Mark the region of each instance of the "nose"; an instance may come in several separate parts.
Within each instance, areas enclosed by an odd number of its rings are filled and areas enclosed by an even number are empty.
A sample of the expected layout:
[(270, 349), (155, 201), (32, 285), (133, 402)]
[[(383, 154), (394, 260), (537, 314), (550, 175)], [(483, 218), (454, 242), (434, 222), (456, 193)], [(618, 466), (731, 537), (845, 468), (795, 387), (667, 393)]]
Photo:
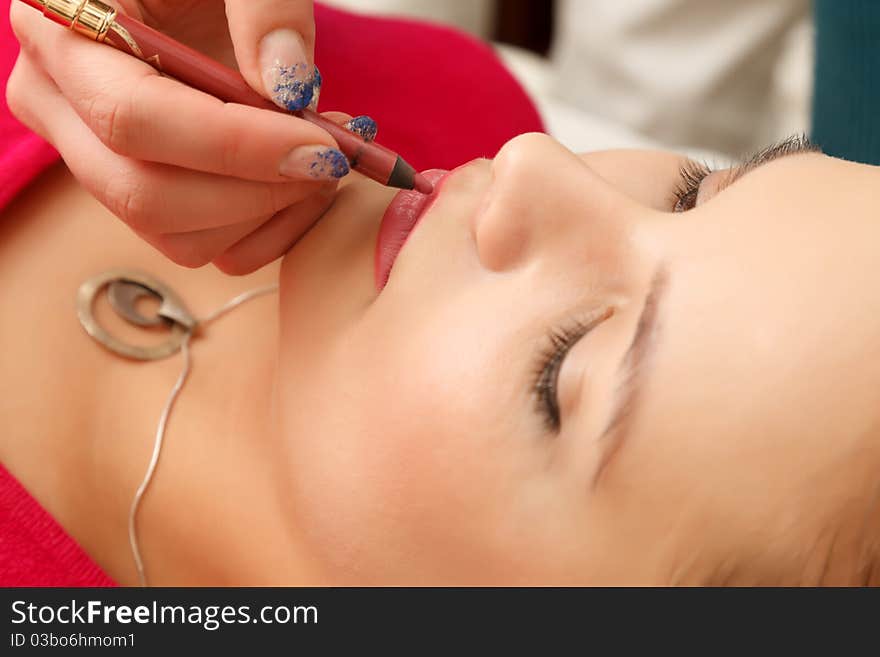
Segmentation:
[(576, 249), (579, 259), (588, 258), (592, 261), (617, 258), (631, 238), (633, 219), (642, 207), (610, 185), (577, 156), (547, 135), (532, 133), (514, 138), (501, 149), (492, 164), (492, 182), (481, 208), (475, 215), (473, 230), (479, 258), (485, 268), (494, 271), (510, 270), (536, 260), (563, 257)]

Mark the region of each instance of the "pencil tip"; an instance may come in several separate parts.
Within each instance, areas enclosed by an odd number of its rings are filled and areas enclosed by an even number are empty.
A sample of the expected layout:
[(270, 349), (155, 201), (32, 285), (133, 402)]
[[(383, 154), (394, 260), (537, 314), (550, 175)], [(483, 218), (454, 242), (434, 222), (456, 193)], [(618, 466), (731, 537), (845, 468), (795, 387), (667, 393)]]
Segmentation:
[(414, 189), (419, 192), (423, 194), (427, 195), (432, 193), (434, 188), (432, 183), (420, 173), (416, 173), (414, 177)]

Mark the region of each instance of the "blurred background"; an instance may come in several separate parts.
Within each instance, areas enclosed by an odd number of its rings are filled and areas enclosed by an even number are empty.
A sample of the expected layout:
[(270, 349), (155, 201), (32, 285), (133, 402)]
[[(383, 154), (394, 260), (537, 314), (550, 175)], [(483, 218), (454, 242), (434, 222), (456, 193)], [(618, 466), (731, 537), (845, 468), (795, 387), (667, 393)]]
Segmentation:
[(809, 0), (456, 0), (324, 0), (327, 4), (366, 13), (414, 17), (454, 26), (492, 44), (503, 61), (535, 99), (548, 131), (571, 149), (579, 151), (618, 147), (666, 147), (716, 161), (736, 158), (792, 133), (808, 131), (813, 57), (813, 35)]

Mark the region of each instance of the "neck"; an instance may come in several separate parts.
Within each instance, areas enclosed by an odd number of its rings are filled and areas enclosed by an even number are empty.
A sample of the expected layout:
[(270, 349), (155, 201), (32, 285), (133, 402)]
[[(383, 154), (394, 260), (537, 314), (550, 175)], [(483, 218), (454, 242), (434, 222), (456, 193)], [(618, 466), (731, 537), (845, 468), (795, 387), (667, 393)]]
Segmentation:
[[(279, 436), (273, 414), (275, 367), (277, 360), (277, 294), (272, 294), (250, 301), (211, 324), (191, 344), (191, 371), (169, 417), (164, 444), (154, 477), (142, 501), (136, 524), (148, 585), (263, 585), (318, 583), (284, 501), (284, 475), (276, 455)], [(106, 553), (95, 556), (121, 584), (137, 584), (138, 578), (128, 540), (126, 523), (132, 497), (142, 478), (152, 450), (159, 413), (183, 365), (180, 354), (164, 362), (149, 378), (129, 376), (145, 380), (136, 398), (150, 400), (137, 415), (141, 424), (136, 439), (119, 445), (117, 427), (99, 437), (108, 451), (115, 451), (121, 467), (106, 509), (113, 532), (105, 537)], [(143, 369), (159, 364), (138, 364)]]

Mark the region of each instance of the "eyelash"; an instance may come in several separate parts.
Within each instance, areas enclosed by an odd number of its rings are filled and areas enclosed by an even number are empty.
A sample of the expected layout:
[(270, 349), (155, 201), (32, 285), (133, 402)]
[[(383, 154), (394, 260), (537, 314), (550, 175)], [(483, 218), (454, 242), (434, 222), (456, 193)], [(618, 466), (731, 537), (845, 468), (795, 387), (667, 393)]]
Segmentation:
[(557, 388), (559, 372), (566, 355), (575, 343), (583, 337), (588, 330), (588, 325), (578, 320), (568, 325), (551, 329), (548, 336), (549, 344), (541, 350), (535, 374), (534, 389), (539, 412), (544, 419), (548, 429), (554, 432), (559, 430), (561, 423)]
[[(723, 186), (728, 186), (750, 170), (757, 168), (770, 161), (789, 155), (813, 152), (821, 152), (821, 148), (811, 142), (806, 135), (794, 135), (788, 138), (771, 145), (756, 153), (731, 169), (731, 173), (727, 176)], [(714, 170), (705, 163), (688, 160), (679, 169), (679, 181), (672, 195), (672, 212), (686, 212), (695, 206), (700, 184)]]
[(707, 164), (689, 160), (679, 168), (679, 181), (673, 192), (672, 207), (672, 212), (686, 212), (695, 206), (700, 184), (713, 171)]

